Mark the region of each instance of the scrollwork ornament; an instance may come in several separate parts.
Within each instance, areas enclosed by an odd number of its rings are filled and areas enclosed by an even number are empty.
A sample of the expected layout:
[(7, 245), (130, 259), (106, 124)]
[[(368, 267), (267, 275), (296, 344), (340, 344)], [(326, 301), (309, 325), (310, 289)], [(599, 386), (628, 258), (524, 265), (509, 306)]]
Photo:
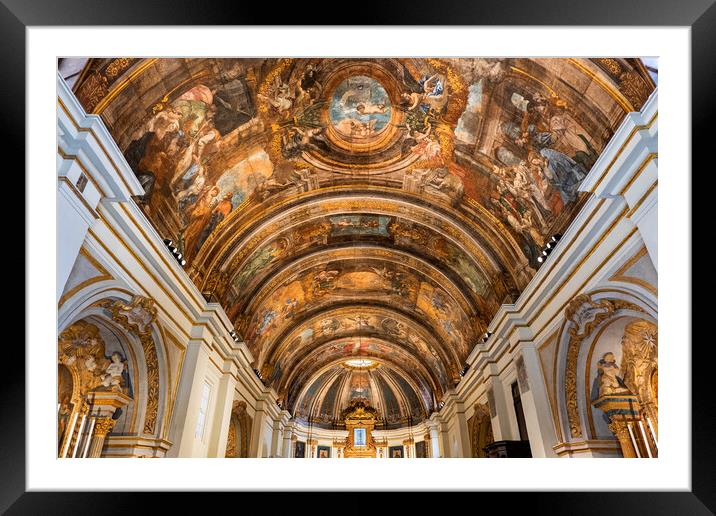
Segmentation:
[(136, 295), (129, 303), (119, 300), (109, 301), (104, 306), (111, 312), (113, 320), (139, 337), (143, 349), (147, 370), (147, 384), (148, 388), (144, 427), (142, 432), (149, 434), (155, 434), (159, 403), (160, 389), (159, 382), (160, 377), (157, 350), (151, 334), (152, 330), (152, 325), (157, 319), (157, 309), (152, 299)]
[(589, 294), (583, 294), (574, 298), (565, 309), (565, 316), (567, 320), (569, 340), (567, 351), (565, 374), (565, 399), (570, 433), (573, 438), (578, 438), (583, 436), (581, 425), (577, 397), (577, 364), (582, 342), (602, 323), (612, 317), (617, 310), (624, 309), (630, 309), (643, 312), (642, 309), (626, 301), (618, 299), (605, 299), (593, 300)]
[(110, 433), (116, 424), (116, 420), (109, 417), (101, 417), (96, 419), (94, 429), (95, 435), (99, 437), (103, 437)]

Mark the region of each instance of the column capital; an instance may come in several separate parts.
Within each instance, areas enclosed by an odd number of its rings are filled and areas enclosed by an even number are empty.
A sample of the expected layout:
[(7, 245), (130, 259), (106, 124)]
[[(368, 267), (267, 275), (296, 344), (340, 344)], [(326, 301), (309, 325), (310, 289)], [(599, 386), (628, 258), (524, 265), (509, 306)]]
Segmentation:
[(97, 417), (95, 423), (94, 430), (96, 436), (104, 438), (114, 427), (117, 421), (109, 417)]

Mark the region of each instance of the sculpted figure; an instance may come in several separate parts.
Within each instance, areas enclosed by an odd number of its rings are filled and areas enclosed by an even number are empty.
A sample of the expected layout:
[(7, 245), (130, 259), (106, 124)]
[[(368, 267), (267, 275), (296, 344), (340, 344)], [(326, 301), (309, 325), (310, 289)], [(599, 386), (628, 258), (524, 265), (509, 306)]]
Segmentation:
[(121, 391), (122, 389), (123, 380), (122, 376), (125, 369), (125, 363), (122, 358), (122, 357), (117, 351), (111, 354), (111, 362), (107, 366), (101, 377), (101, 386), (109, 390), (116, 391)]
[(619, 394), (630, 394), (629, 390), (624, 385), (623, 380), (617, 375), (620, 371), (613, 353), (607, 351), (603, 356), (598, 363), (599, 396)]

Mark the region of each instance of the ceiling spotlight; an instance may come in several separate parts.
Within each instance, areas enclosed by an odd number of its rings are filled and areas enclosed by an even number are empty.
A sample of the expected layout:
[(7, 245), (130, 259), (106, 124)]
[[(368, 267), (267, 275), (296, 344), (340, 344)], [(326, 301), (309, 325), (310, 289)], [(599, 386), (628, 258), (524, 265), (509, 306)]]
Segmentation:
[(179, 264), (183, 267), (186, 265), (186, 261), (183, 257), (183, 255), (174, 244), (171, 239), (164, 239), (163, 241), (172, 254)]
[(538, 263), (542, 263), (544, 260), (545, 259), (541, 256), (537, 258)]

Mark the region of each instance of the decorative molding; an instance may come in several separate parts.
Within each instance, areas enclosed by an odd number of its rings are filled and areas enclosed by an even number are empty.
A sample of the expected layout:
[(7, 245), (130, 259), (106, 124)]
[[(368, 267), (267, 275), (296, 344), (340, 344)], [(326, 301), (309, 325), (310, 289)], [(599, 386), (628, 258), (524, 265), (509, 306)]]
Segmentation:
[(96, 436), (104, 438), (108, 434), (109, 434), (116, 424), (116, 420), (109, 417), (100, 417), (96, 418), (94, 430)]
[(577, 398), (577, 364), (582, 343), (592, 332), (598, 326), (613, 316), (616, 311), (622, 309), (631, 309), (636, 311), (643, 312), (641, 308), (624, 300), (614, 299), (607, 299), (593, 300), (590, 294), (581, 294), (574, 298), (565, 309), (569, 339), (565, 369), (565, 401), (571, 438), (579, 438), (583, 436), (579, 412), (579, 406)]
[(104, 305), (112, 314), (112, 319), (130, 332), (136, 334), (140, 339), (144, 353), (147, 370), (147, 402), (143, 432), (147, 434), (154, 434), (156, 429), (160, 394), (159, 369), (157, 350), (152, 335), (152, 325), (157, 319), (157, 309), (153, 300), (143, 296), (136, 295), (128, 304), (121, 300), (107, 301)]

